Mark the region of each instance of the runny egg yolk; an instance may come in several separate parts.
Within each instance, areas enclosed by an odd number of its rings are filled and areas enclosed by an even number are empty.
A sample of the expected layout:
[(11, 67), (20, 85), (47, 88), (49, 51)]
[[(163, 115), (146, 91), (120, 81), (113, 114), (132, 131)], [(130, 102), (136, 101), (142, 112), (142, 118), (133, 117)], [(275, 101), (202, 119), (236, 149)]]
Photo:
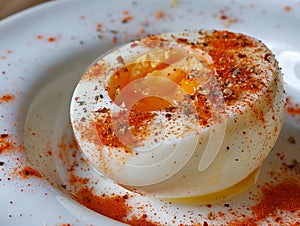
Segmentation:
[[(126, 107), (131, 104), (127, 103), (133, 100), (137, 100), (133, 105), (132, 109), (139, 111), (156, 111), (174, 106), (174, 102), (180, 102), (184, 97), (184, 95), (191, 95), (195, 93), (199, 85), (193, 78), (193, 75), (187, 72), (189, 70), (184, 70), (184, 65), (189, 64), (190, 56), (181, 50), (177, 49), (170, 50), (160, 50), (142, 55), (130, 63), (118, 69), (110, 78), (107, 85), (108, 94), (113, 101), (119, 106), (124, 103)], [(151, 95), (140, 98), (137, 97), (138, 87), (133, 87), (134, 90), (126, 93), (126, 98), (120, 97), (125, 95), (122, 91), (124, 88), (137, 80), (144, 80), (152, 90), (156, 90), (161, 95)], [(171, 95), (169, 94), (174, 93), (173, 98), (174, 96), (173, 102), (164, 97)], [(159, 81), (155, 80), (157, 77)]]

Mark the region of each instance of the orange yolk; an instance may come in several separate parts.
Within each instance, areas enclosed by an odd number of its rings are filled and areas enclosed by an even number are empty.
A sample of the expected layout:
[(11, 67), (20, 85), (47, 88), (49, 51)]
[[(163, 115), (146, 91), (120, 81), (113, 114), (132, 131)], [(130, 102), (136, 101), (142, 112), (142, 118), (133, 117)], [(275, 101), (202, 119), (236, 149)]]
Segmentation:
[[(159, 60), (148, 60), (136, 61), (118, 69), (111, 77), (108, 82), (108, 93), (110, 97), (117, 105), (121, 105), (123, 103), (128, 106), (130, 101), (138, 100), (134, 103), (130, 103), (133, 109), (139, 111), (153, 111), (173, 107), (173, 102), (164, 97), (176, 92), (174, 100), (178, 102), (187, 94), (190, 95), (196, 92), (198, 84), (188, 73), (180, 69), (173, 64), (182, 61), (186, 63), (187, 54), (177, 51), (167, 59)], [(125, 95), (122, 91), (124, 87), (139, 79), (144, 79), (147, 84), (157, 90), (161, 95), (156, 97), (155, 95), (138, 98), (135, 90), (126, 93), (126, 98), (120, 98), (120, 95)], [(155, 77), (160, 78), (159, 80), (149, 79)]]

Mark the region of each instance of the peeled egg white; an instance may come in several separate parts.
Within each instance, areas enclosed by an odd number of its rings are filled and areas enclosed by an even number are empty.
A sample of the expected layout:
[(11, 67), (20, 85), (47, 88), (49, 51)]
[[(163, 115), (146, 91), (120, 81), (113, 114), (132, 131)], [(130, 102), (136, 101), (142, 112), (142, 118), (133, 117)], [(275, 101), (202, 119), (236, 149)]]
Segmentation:
[[(213, 123), (208, 127), (201, 127), (187, 116), (180, 114), (183, 112), (172, 112), (170, 121), (166, 116), (167, 112), (157, 111), (153, 121), (149, 126), (148, 138), (132, 148), (132, 152), (128, 153), (121, 147), (111, 147), (103, 145), (99, 139), (96, 129), (93, 123), (98, 109), (109, 109), (113, 114), (123, 110), (127, 106), (117, 105), (111, 99), (106, 88), (107, 82), (116, 69), (137, 59), (144, 60), (152, 60), (154, 65), (159, 59), (154, 59), (159, 54), (165, 54), (159, 58), (168, 59), (169, 55), (173, 48), (179, 48), (196, 57), (188, 64), (183, 63), (173, 66), (188, 71), (196, 67), (201, 71), (209, 71), (217, 73), (214, 69), (206, 65), (214, 63), (208, 52), (203, 48), (197, 48), (207, 36), (213, 36), (215, 31), (205, 31), (201, 30), (162, 34), (127, 44), (100, 57), (84, 74), (74, 92), (71, 104), (71, 120), (75, 136), (80, 148), (85, 156), (97, 171), (119, 184), (131, 189), (158, 197), (173, 198), (191, 197), (210, 194), (224, 190), (243, 180), (252, 173), (259, 168), (275, 144), (283, 122), (285, 95), (282, 77), (278, 64), (270, 50), (262, 43), (253, 38), (246, 36), (249, 41), (256, 45), (243, 48), (243, 53), (249, 60), (249, 64), (256, 66), (251, 77), (260, 79), (264, 86), (256, 92), (242, 92), (237, 100), (229, 104), (222, 97), (217, 104), (222, 105), (227, 116), (221, 122)], [(163, 78), (148, 78), (134, 83), (149, 96), (154, 95), (160, 96), (159, 91), (148, 90), (147, 84), (152, 83), (151, 79), (155, 79), (155, 83), (169, 83)], [(163, 42), (167, 51), (160, 51), (159, 42)], [(152, 41), (154, 45), (144, 45)], [(170, 81), (170, 86), (175, 85)], [(233, 47), (231, 51), (236, 51)]]

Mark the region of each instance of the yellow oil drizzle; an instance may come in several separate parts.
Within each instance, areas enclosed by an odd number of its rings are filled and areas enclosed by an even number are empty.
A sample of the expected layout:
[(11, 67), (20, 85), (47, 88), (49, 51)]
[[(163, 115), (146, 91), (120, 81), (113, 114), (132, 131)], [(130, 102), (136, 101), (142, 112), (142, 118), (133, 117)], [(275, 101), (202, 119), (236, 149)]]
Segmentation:
[(237, 195), (237, 194), (241, 193), (249, 188), (256, 183), (260, 170), (260, 168), (259, 168), (254, 171), (247, 177), (243, 180), (236, 184), (228, 188), (221, 191), (210, 194), (199, 196), (184, 198), (179, 198), (165, 199), (163, 200), (167, 200), (178, 203), (192, 204), (199, 203), (207, 203), (219, 201), (223, 201)]

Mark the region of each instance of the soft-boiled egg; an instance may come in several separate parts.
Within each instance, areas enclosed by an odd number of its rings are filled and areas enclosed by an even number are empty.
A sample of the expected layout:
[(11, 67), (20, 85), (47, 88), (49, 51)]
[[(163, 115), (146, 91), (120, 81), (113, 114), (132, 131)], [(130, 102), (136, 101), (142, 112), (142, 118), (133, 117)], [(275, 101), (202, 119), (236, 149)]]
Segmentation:
[(77, 85), (71, 103), (71, 120), (75, 136), (84, 155), (99, 173), (121, 185), (129, 189), (158, 197), (179, 198), (208, 195), (222, 191), (239, 183), (257, 171), (274, 146), (283, 122), (285, 95), (281, 73), (277, 62), (273, 54), (262, 42), (243, 34), (215, 30), (209, 31), (202, 30), (160, 34), (126, 44), (103, 55), (88, 68)]

